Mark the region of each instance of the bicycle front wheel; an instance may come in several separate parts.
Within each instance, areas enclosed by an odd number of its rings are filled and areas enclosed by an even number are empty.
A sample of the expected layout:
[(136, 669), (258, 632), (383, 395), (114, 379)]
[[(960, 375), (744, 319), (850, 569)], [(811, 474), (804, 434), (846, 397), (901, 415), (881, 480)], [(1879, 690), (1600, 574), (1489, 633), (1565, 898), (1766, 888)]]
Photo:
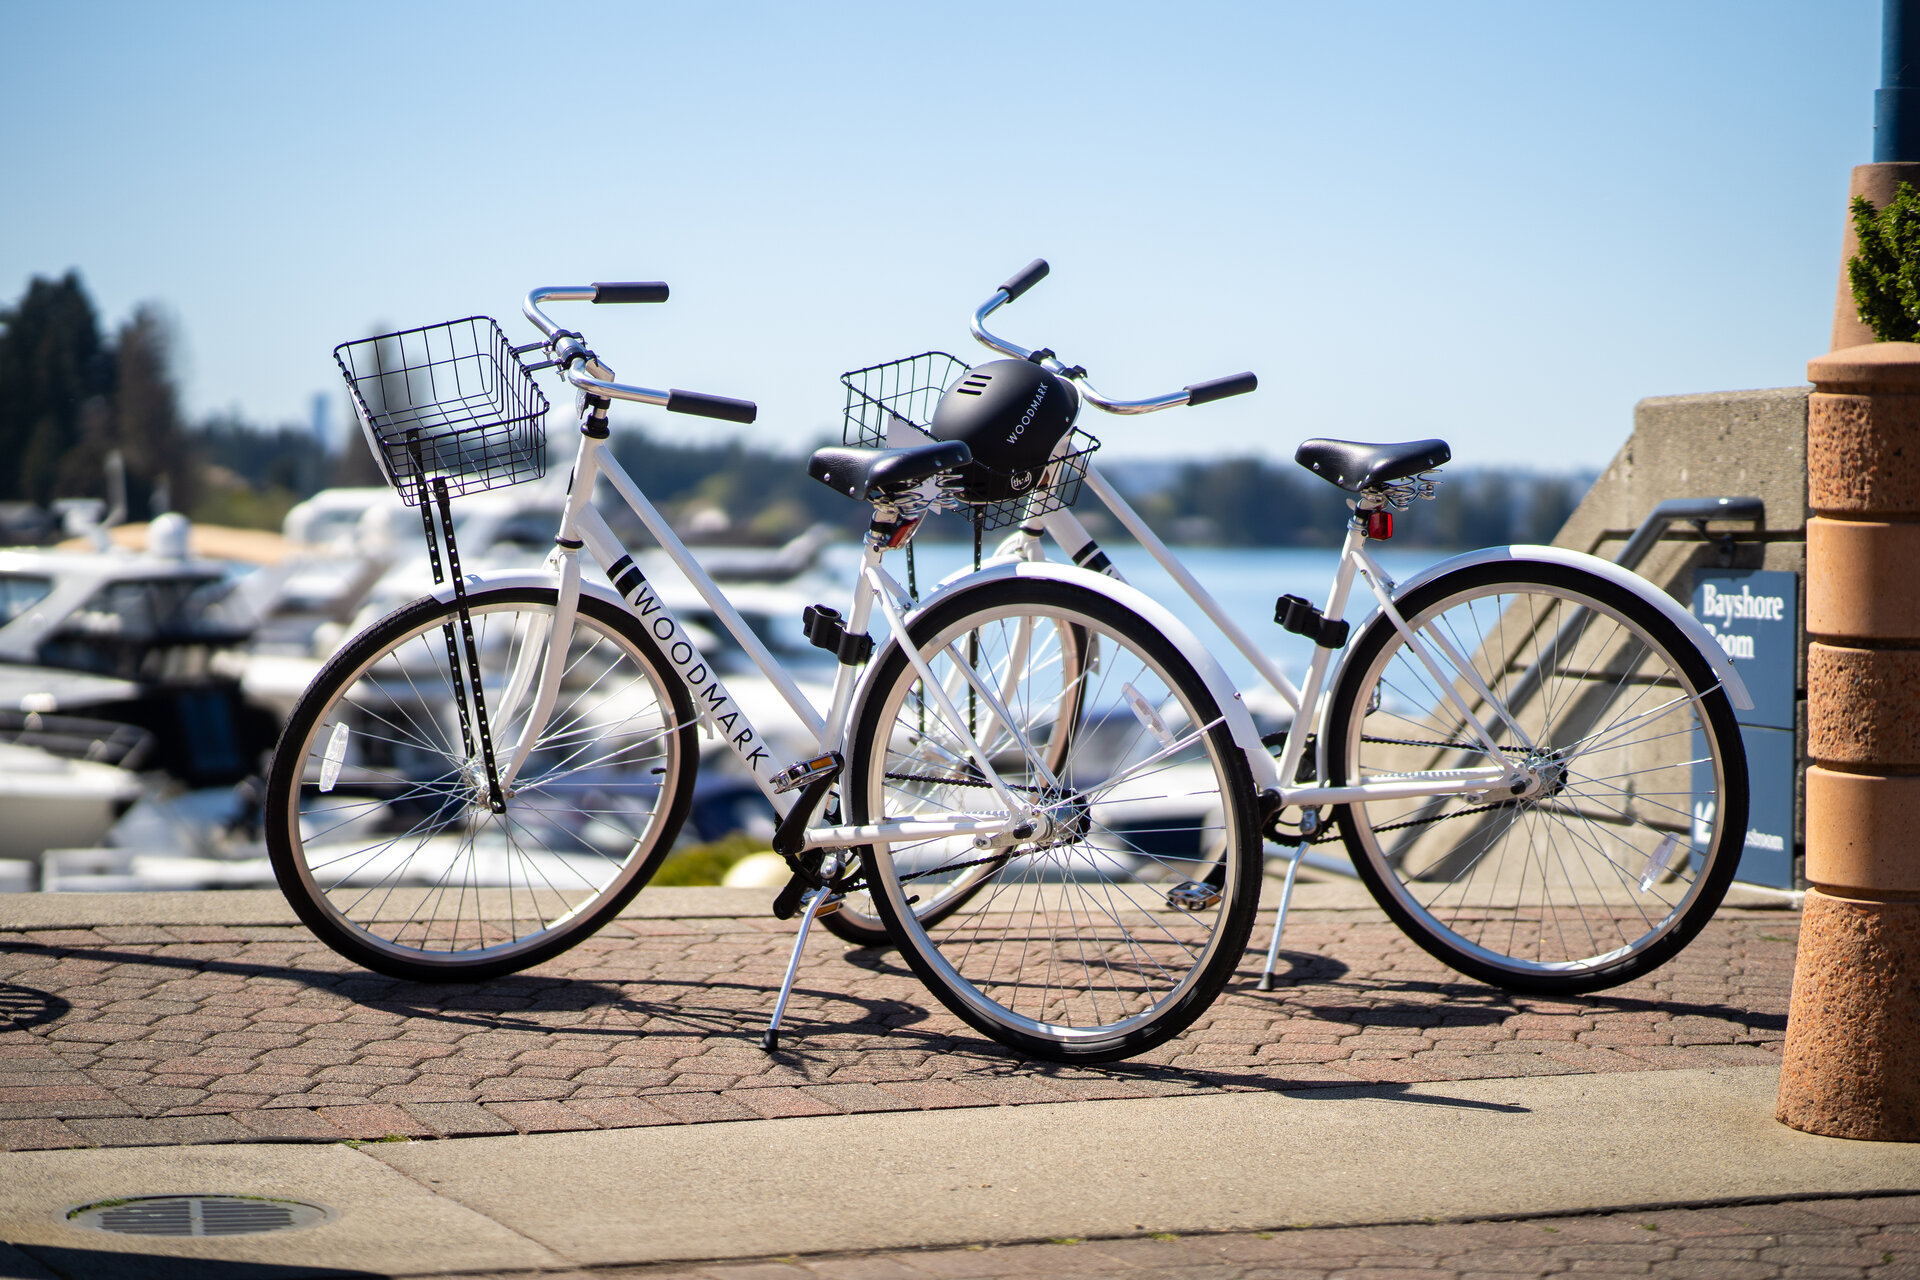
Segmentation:
[[(999, 845), (952, 837), (872, 847), (864, 865), (873, 903), (913, 969), (951, 1011), (983, 1033), (1038, 1057), (1093, 1062), (1133, 1056), (1179, 1033), (1215, 999), (1243, 952), (1257, 901), (1262, 864), (1251, 775), (1215, 701), (1186, 658), (1147, 621), (1101, 593), (1060, 581), (1016, 578), (977, 585), (927, 609), (911, 626), (911, 639), (955, 709), (947, 714), (898, 646), (890, 646), (871, 674), (851, 748), (848, 795), (851, 821), (861, 823), (1005, 813), (967, 745), (976, 741), (1007, 788), (1040, 812), (1036, 831)], [(1057, 653), (1063, 634), (1086, 658), (1071, 665), (1020, 660), (1023, 641)], [(919, 902), (947, 895), (941, 913), (916, 915)], [(979, 690), (1008, 691), (995, 710)]]
[[(689, 807), (698, 748), (691, 700), (642, 626), (626, 612), (583, 594), (554, 707), (500, 814), (493, 811), (464, 652), (450, 665), (449, 641), (460, 633), (457, 606), (428, 597), (407, 605), (360, 634), (328, 663), (295, 709), (276, 752), (268, 784), (266, 834), (277, 879), (301, 919), (335, 950), (370, 969), (418, 981), (470, 981), (521, 969), (557, 954), (599, 928), (638, 892), (670, 848)], [(532, 712), (543, 660), (553, 637), (556, 591), (531, 588), (478, 591), (467, 597), (496, 768), (505, 768)]]
[[(1429, 953), (1462, 973), (1512, 991), (1569, 995), (1606, 988), (1645, 974), (1672, 957), (1703, 928), (1724, 897), (1745, 837), (1748, 800), (1745, 754), (1728, 699), (1704, 656), (1656, 606), (1609, 580), (1572, 566), (1507, 561), (1448, 572), (1395, 603), (1501, 754), (1537, 772), (1542, 784), (1527, 797), (1477, 795), (1370, 801), (1335, 811), (1356, 871), (1389, 916)], [(1330, 784), (1498, 764), (1391, 621), (1381, 616), (1356, 641), (1337, 684), (1329, 713), (1327, 755)], [(1443, 654), (1442, 639), (1468, 663), (1499, 705), (1488, 706)]]

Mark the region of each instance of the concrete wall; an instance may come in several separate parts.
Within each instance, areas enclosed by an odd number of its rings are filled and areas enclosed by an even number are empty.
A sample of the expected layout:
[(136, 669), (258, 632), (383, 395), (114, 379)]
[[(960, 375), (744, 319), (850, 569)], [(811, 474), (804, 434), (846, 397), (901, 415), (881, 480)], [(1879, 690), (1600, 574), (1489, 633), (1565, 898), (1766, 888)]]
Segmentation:
[[(1765, 503), (1765, 527), (1755, 532), (1745, 522), (1711, 526), (1711, 532), (1728, 531), (1736, 535), (1732, 567), (1791, 571), (1801, 578), (1801, 618), (1797, 631), (1795, 738), (1797, 760), (1806, 761), (1804, 623), (1807, 504), (1807, 420), (1809, 387), (1651, 397), (1636, 405), (1634, 432), (1556, 537), (1555, 544), (1614, 560), (1647, 514), (1661, 501), (1674, 498), (1758, 496)], [(1723, 564), (1716, 542), (1701, 537), (1689, 523), (1673, 526), (1636, 569), (1683, 604), (1691, 603), (1692, 569)], [(1795, 883), (1803, 883), (1804, 830), (1795, 830)], [(1804, 788), (1804, 772), (1796, 767), (1796, 791)]]

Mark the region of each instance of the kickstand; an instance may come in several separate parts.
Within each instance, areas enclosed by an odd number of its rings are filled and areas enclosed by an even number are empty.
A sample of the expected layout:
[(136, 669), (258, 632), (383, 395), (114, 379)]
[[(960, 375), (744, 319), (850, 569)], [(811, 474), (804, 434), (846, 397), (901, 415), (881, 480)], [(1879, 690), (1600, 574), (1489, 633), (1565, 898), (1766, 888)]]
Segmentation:
[(1303, 839), (1295, 848), (1285, 879), (1282, 896), (1264, 966), (1257, 988), (1261, 992), (1273, 991), (1273, 973), (1276, 966), (1282, 935), (1298, 870), (1306, 848), (1306, 843)]
[(792, 951), (778, 995), (774, 1011), (760, 1041), (760, 1047), (770, 1054), (777, 1049), (780, 1025), (795, 981), (797, 969), (810, 927), (823, 904), (834, 895), (830, 886), (823, 885), (807, 893)]

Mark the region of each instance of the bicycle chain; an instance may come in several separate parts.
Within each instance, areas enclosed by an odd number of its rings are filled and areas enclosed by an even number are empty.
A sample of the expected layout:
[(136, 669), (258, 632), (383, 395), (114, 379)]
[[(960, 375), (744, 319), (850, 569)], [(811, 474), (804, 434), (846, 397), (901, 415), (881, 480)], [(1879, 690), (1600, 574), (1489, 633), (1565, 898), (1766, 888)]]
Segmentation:
[[(1448, 750), (1477, 751), (1481, 749), (1477, 744), (1398, 739), (1363, 735), (1361, 741), (1365, 743), (1384, 745), (1400, 745)], [(1527, 750), (1527, 748), (1508, 744), (1497, 744), (1501, 750), (1519, 752)]]
[[(941, 786), (959, 786), (983, 788), (991, 788), (992, 784), (984, 780), (968, 778), (946, 778), (894, 773), (885, 773), (884, 778), (889, 781), (911, 782)], [(1027, 784), (1007, 783), (1002, 782), (1010, 791), (1023, 792), (1041, 799), (1048, 797), (1048, 788)]]

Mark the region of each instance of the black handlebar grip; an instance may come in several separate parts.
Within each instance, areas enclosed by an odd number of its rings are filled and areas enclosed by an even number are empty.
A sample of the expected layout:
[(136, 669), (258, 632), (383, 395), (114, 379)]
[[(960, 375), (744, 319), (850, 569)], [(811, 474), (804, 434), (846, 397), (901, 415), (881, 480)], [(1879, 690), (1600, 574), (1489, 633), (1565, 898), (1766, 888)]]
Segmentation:
[(592, 302), (598, 304), (621, 303), (665, 303), (669, 296), (669, 286), (663, 282), (595, 282)]
[(1251, 371), (1190, 385), (1184, 389), (1188, 392), (1188, 405), (1193, 406), (1254, 391), (1258, 385), (1256, 376)]
[(747, 424), (756, 421), (757, 409), (755, 402), (674, 389), (670, 389), (666, 406), (669, 412), (688, 414)]
[(1001, 290), (1007, 293), (1009, 303), (1017, 299), (1049, 273), (1049, 264), (1043, 259), (1035, 259), (1015, 275), (1000, 286)]

